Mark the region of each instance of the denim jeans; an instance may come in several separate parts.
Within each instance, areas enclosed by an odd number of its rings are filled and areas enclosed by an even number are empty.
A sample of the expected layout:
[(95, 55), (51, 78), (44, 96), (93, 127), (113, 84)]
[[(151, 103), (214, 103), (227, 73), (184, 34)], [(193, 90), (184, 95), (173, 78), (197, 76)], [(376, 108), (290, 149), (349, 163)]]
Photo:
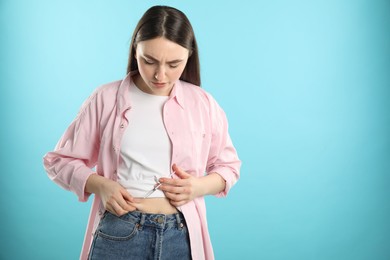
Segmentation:
[(91, 247), (89, 255), (90, 260), (99, 259), (97, 260), (107, 259), (112, 260), (131, 259), (140, 260), (147, 259), (156, 260), (165, 259), (173, 260), (178, 259), (180, 260), (191, 259), (191, 255), (188, 232), (183, 214), (179, 213), (169, 215), (159, 214), (147, 214), (136, 211), (128, 213), (120, 217), (118, 217), (106, 211), (100, 222), (95, 234)]

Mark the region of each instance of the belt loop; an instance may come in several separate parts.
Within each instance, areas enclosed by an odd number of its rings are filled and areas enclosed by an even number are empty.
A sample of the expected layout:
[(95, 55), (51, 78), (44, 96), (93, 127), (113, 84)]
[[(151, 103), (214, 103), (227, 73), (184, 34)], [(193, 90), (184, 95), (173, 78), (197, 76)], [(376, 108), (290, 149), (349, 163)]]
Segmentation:
[(184, 225), (181, 220), (180, 215), (181, 214), (177, 213), (175, 215), (177, 223), (178, 229), (182, 229), (184, 226)]
[(139, 230), (141, 230), (145, 222), (146, 215), (143, 213), (141, 213), (139, 226)]

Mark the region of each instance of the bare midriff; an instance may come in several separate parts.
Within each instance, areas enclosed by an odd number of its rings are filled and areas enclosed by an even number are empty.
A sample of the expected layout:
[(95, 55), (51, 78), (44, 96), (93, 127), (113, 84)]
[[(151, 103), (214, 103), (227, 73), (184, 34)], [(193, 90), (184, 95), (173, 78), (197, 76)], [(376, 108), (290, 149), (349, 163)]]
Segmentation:
[(138, 202), (137, 203), (137, 210), (143, 212), (143, 213), (158, 214), (173, 214), (178, 212), (177, 208), (170, 204), (168, 199), (164, 197), (165, 198), (149, 198), (143, 199), (138, 198), (136, 199), (140, 201)]

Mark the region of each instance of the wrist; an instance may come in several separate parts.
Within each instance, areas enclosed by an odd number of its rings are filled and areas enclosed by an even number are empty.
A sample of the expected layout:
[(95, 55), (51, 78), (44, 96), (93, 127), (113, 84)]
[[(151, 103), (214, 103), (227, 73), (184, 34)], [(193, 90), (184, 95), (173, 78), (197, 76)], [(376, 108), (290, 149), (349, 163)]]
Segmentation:
[(206, 175), (201, 178), (202, 182), (200, 185), (201, 187), (201, 191), (203, 195), (213, 195), (217, 194), (225, 189), (226, 183), (224, 179), (217, 173), (213, 172)]
[(95, 173), (88, 177), (85, 187), (85, 191), (88, 193), (100, 194), (99, 193), (101, 187), (104, 183), (104, 177), (101, 176)]

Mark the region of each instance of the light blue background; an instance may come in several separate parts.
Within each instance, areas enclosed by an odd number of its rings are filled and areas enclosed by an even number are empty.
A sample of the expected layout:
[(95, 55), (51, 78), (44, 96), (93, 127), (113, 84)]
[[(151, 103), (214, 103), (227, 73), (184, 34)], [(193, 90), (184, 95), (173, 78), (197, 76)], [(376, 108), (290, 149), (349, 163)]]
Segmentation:
[(98, 85), (122, 78), (125, 74), (130, 37), (137, 21), (148, 7), (162, 3), (174, 6), (184, 11), (192, 21), (199, 43), (202, 66), (203, 87), (215, 96), (228, 115), (231, 134), (243, 163), (242, 178), (227, 199), (207, 198), (209, 226), (217, 259), (241, 259), (292, 260), (327, 259), (333, 260), (390, 259), (390, 2), (369, 0), (287, 1), (141, 1), (2, 1), (0, 5), (1, 163), (1, 259), (78, 259), (91, 202), (79, 203), (74, 195), (61, 189), (47, 178), (42, 165), (42, 156), (52, 149), (63, 132), (74, 117), (83, 101)]

